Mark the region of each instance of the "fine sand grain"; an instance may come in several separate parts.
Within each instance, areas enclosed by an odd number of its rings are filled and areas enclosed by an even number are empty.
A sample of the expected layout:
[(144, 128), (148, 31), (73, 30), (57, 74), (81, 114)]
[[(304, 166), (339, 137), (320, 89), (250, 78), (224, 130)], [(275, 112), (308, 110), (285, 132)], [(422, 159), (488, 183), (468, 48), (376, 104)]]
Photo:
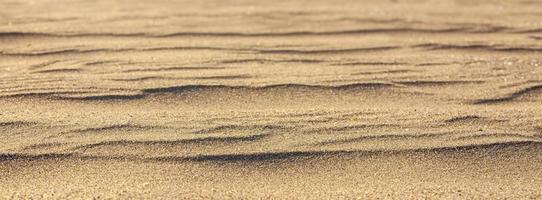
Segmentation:
[(371, 0), (221, 1), (103, 0), (93, 1), (71, 0), (0, 0), (0, 198), (13, 199), (133, 198), (242, 199), (542, 199), (542, 1), (466, 0)]

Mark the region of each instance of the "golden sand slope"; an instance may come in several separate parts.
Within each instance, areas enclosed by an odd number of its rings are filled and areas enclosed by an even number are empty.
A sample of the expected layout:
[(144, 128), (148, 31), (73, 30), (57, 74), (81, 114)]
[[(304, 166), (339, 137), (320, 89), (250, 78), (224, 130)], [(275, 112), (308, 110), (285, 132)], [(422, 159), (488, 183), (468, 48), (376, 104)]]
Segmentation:
[(191, 198), (379, 198), (383, 199), (424, 198), (542, 198), (542, 28), (542, 1), (436, 1), (352, 1), (122, 1), (37, 1), (0, 0), (0, 185), (0, 198)]

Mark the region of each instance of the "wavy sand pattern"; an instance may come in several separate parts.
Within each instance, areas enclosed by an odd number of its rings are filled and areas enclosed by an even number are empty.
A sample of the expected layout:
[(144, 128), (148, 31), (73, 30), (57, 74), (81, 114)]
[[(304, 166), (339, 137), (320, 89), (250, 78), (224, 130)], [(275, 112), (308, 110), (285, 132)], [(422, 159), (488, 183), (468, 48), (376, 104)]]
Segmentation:
[(55, 199), (94, 198), (292, 199), (349, 198), (374, 199), (445, 199), (542, 198), (542, 26), (540, 22), (542, 1), (449, 0), (409, 1), (344, 0), (336, 1), (160, 1), (22, 1), (0, 0), (0, 199), (51, 198)]

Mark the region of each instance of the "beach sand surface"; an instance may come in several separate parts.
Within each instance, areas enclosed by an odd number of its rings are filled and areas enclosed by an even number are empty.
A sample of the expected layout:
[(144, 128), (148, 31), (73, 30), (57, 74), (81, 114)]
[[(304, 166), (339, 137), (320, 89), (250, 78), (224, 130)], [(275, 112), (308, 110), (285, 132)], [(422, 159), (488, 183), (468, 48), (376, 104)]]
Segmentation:
[(390, 0), (240, 1), (84, 0), (0, 0), (0, 199), (59, 199), (88, 198), (155, 199), (542, 199), (542, 47), (542, 1), (460, 0)]

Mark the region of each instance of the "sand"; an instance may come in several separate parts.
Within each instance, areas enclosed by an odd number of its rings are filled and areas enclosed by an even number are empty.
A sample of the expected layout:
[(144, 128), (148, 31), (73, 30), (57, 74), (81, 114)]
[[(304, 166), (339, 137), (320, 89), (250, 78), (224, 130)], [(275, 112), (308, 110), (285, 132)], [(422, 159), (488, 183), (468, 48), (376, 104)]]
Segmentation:
[(71, 199), (75, 198), (152, 199), (494, 199), (542, 199), (542, 8), (541, 1), (458, 0), (454, 1), (363, 0), (313, 1), (219, 1), (104, 0), (100, 1), (62, 0), (0, 1), (0, 199)]

